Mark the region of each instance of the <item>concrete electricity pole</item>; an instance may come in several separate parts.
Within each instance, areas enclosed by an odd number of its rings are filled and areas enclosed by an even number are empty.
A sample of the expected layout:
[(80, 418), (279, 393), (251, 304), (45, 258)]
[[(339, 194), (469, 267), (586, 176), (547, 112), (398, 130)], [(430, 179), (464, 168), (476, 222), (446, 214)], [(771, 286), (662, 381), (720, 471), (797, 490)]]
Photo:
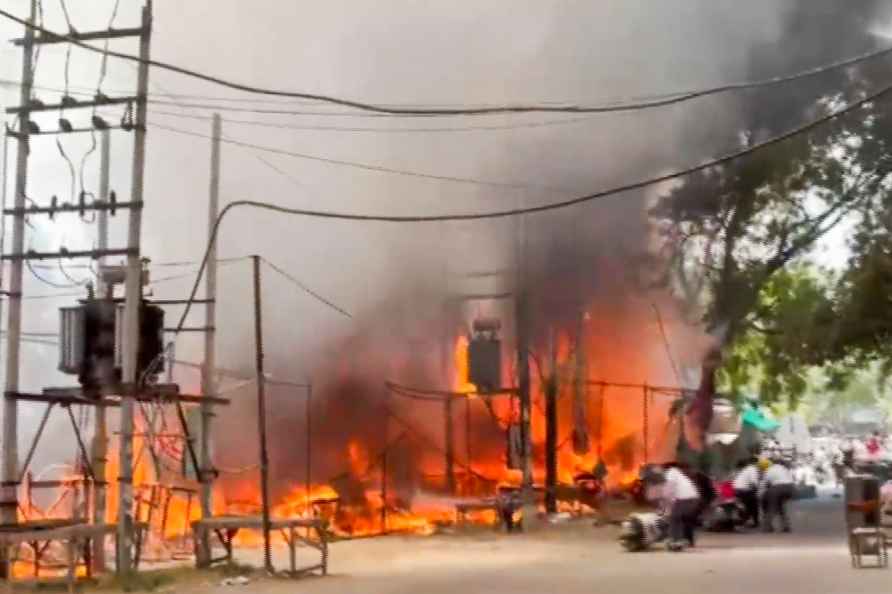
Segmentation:
[[(12, 255), (17, 257), (11, 260), (10, 271), (8, 321), (3, 429), (2, 497), (0, 501), (0, 520), (5, 524), (17, 523), (18, 451), (18, 410), (17, 401), (12, 395), (19, 390), (20, 344), (22, 302), (23, 261), (22, 257), (24, 245), (25, 215), (13, 216), (12, 235)], [(23, 53), (20, 98), (22, 109), (19, 113), (18, 137), (14, 205), (15, 209), (24, 209), (28, 174), (30, 102), (33, 82), (32, 54), (34, 43), (34, 30), (26, 26), (22, 47)], [(29, 24), (36, 22), (37, 0), (30, 0)]]
[[(106, 406), (97, 406), (95, 410), (95, 429), (92, 446), (92, 460), (93, 474), (98, 483), (94, 486), (93, 505), (93, 517), (95, 523), (104, 523), (106, 519), (106, 508), (107, 486), (104, 481), (107, 451), (107, 425)], [(110, 146), (110, 130), (102, 130), (101, 136), (99, 201), (103, 204), (107, 204), (109, 200)], [(98, 235), (98, 250), (108, 250), (108, 210), (102, 209), (97, 213)], [(105, 567), (105, 549), (103, 539), (94, 539), (93, 543), (92, 560), (94, 571), (102, 571)], [(103, 277), (103, 268), (106, 259), (104, 255), (98, 258), (99, 275), (95, 278), (98, 299), (106, 298), (107, 290)]]
[(262, 512), (262, 523), (264, 542), (264, 564), (266, 571), (270, 574), (274, 573), (271, 556), (270, 529), (270, 510), (268, 474), (268, 458), (266, 424), (265, 384), (262, 324), (262, 314), (260, 260), (258, 255), (252, 255), (253, 269), (255, 339), (256, 358), (255, 356), (257, 391), (258, 415), (258, 423), (260, 442), (260, 461)]
[[(202, 368), (202, 394), (206, 396), (216, 396), (215, 328), (216, 324), (217, 248), (212, 233), (218, 217), (219, 203), (221, 132), (221, 115), (214, 113), (212, 124), (211, 167), (209, 195), (208, 229), (209, 247), (206, 277), (206, 307), (205, 356)], [(201, 404), (200, 449), (200, 502), (202, 518), (212, 517), (212, 469), (210, 437), (212, 414), (211, 404), (204, 400)], [(210, 559), (210, 550), (209, 533), (204, 531), (198, 544), (203, 550), (204, 558)]]
[[(132, 560), (134, 528), (132, 471), (133, 467), (134, 397), (138, 388), (138, 357), (142, 295), (142, 264), (140, 255), (142, 207), (136, 206), (129, 210), (127, 269), (124, 317), (124, 349), (122, 379), (126, 389), (121, 393), (120, 426), (118, 511), (117, 541), (118, 549), (118, 573), (128, 573), (134, 565)], [(142, 29), (140, 40), (138, 83), (132, 175), (132, 202), (137, 206), (143, 203), (144, 181), (147, 103), (152, 13), (152, 1), (148, 0), (142, 11)]]

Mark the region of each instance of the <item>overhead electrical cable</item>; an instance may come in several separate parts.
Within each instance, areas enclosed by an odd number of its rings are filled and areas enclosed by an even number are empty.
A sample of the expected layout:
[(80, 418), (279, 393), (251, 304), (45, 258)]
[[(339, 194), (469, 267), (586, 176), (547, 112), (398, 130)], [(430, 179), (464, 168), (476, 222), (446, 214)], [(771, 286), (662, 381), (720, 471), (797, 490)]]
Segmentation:
[(603, 113), (638, 110), (675, 104), (706, 96), (732, 91), (772, 86), (824, 73), (892, 53), (892, 46), (794, 73), (759, 80), (727, 84), (683, 93), (656, 100), (616, 105), (595, 105), (509, 104), (484, 107), (430, 108), (397, 107), (375, 104), (318, 93), (301, 92), (259, 87), (231, 81), (195, 70), (152, 59), (144, 60), (134, 55), (103, 49), (84, 42), (67, 35), (57, 33), (18, 17), (0, 8), (0, 15), (42, 34), (64, 39), (72, 44), (87, 50), (177, 73), (239, 91), (263, 95), (305, 99), (376, 113), (399, 115), (443, 116), (460, 115), (465, 116), (516, 113), (543, 112), (566, 113)]
[[(530, 128), (540, 128), (595, 121), (593, 117), (589, 116), (527, 122), (517, 122), (506, 124), (456, 126), (387, 128), (381, 127), (293, 124), (279, 122), (269, 122), (254, 120), (244, 120), (229, 118), (225, 120), (227, 125), (239, 125), (266, 128), (283, 129), (301, 131), (325, 131), (355, 133), (386, 133), (390, 134), (415, 133), (454, 133), (465, 132), (511, 130)], [(212, 116), (189, 113), (180, 113), (153, 109), (150, 115), (209, 121), (213, 120)]]
[[(329, 158), (252, 143), (222, 136), (221, 142), (231, 145), (254, 150), (335, 165), (343, 166), (381, 173), (459, 183), (493, 187), (543, 191), (567, 194), (570, 190), (553, 187), (521, 183), (503, 182), (454, 176), (450, 176), (400, 169), (360, 162)], [(187, 130), (156, 123), (149, 123), (150, 127), (178, 134), (200, 138), (211, 139), (211, 135)]]
[(347, 318), (352, 319), (352, 315), (342, 308), (327, 299), (312, 289), (308, 287), (294, 276), (276, 265), (265, 258), (261, 257), (260, 260), (272, 269), (318, 301), (322, 303)]
[(207, 263), (211, 247), (216, 240), (220, 225), (226, 214), (235, 208), (245, 206), (292, 215), (319, 218), (367, 222), (418, 223), (469, 220), (488, 220), (548, 212), (594, 201), (617, 194), (639, 189), (685, 177), (694, 173), (729, 163), (756, 152), (807, 132), (877, 100), (892, 91), (892, 85), (887, 85), (879, 90), (815, 119), (783, 133), (727, 154), (684, 169), (607, 189), (570, 199), (536, 206), (483, 212), (434, 215), (389, 215), (357, 214), (294, 208), (253, 200), (239, 200), (228, 203), (220, 212), (211, 230), (191, 292), (176, 329), (177, 334), (181, 331), (197, 294)]

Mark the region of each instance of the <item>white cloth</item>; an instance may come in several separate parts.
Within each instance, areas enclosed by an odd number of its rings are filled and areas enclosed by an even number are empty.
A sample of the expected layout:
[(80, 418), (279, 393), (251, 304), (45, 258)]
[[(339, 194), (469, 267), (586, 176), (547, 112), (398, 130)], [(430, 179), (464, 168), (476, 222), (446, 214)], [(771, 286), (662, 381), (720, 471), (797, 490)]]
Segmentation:
[(763, 474), (759, 489), (760, 496), (764, 494), (767, 489), (771, 486), (790, 485), (794, 485), (794, 480), (791, 471), (781, 464), (772, 464)]
[(665, 504), (670, 504), (676, 500), (695, 499), (699, 499), (700, 495), (694, 483), (682, 472), (676, 468), (671, 468), (665, 472), (665, 481), (662, 493), (662, 499)]
[(740, 470), (733, 479), (733, 488), (736, 490), (756, 490), (759, 484), (759, 472), (757, 467), (753, 463)]

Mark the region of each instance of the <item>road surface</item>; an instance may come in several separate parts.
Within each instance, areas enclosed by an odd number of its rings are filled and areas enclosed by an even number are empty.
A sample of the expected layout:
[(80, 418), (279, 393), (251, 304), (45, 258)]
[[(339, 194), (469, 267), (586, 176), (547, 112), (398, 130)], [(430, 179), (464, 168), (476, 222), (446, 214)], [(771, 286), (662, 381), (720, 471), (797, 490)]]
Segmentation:
[[(892, 569), (852, 569), (845, 541), (841, 499), (826, 496), (793, 505), (793, 534), (703, 534), (696, 549), (678, 553), (666, 553), (662, 548), (644, 553), (626, 553), (618, 547), (615, 527), (593, 527), (590, 521), (553, 526), (535, 534), (513, 535), (486, 533), (424, 537), (394, 536), (337, 543), (331, 547), (331, 575), (324, 578), (305, 578), (296, 583), (285, 579), (254, 579), (246, 586), (220, 586), (218, 577), (203, 576), (190, 583), (179, 583), (173, 592), (192, 594), (232, 594), (236, 589), (254, 593), (359, 594), (546, 594), (550, 593), (721, 594), (830, 594), (885, 593), (892, 591)], [(240, 558), (259, 563), (259, 552), (243, 551)], [(284, 554), (276, 562), (284, 568)]]

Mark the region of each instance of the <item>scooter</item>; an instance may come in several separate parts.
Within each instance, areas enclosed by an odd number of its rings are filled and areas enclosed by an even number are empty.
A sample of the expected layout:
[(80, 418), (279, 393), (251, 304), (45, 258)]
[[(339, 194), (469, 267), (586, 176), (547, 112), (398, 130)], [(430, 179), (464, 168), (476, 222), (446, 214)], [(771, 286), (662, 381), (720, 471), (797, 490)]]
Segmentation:
[(746, 516), (746, 509), (742, 502), (736, 497), (733, 485), (730, 481), (723, 481), (716, 484), (716, 492), (717, 496), (705, 513), (704, 526), (707, 530), (722, 532), (732, 532), (744, 524)]
[(668, 536), (668, 523), (662, 514), (655, 512), (636, 512), (631, 514), (622, 522), (619, 539), (621, 546), (630, 552), (637, 552), (646, 550), (652, 546), (665, 541)]
[(739, 527), (743, 526), (746, 515), (744, 507), (740, 501), (734, 498), (717, 501), (707, 510), (704, 523), (704, 527), (708, 530), (716, 532), (734, 532)]

